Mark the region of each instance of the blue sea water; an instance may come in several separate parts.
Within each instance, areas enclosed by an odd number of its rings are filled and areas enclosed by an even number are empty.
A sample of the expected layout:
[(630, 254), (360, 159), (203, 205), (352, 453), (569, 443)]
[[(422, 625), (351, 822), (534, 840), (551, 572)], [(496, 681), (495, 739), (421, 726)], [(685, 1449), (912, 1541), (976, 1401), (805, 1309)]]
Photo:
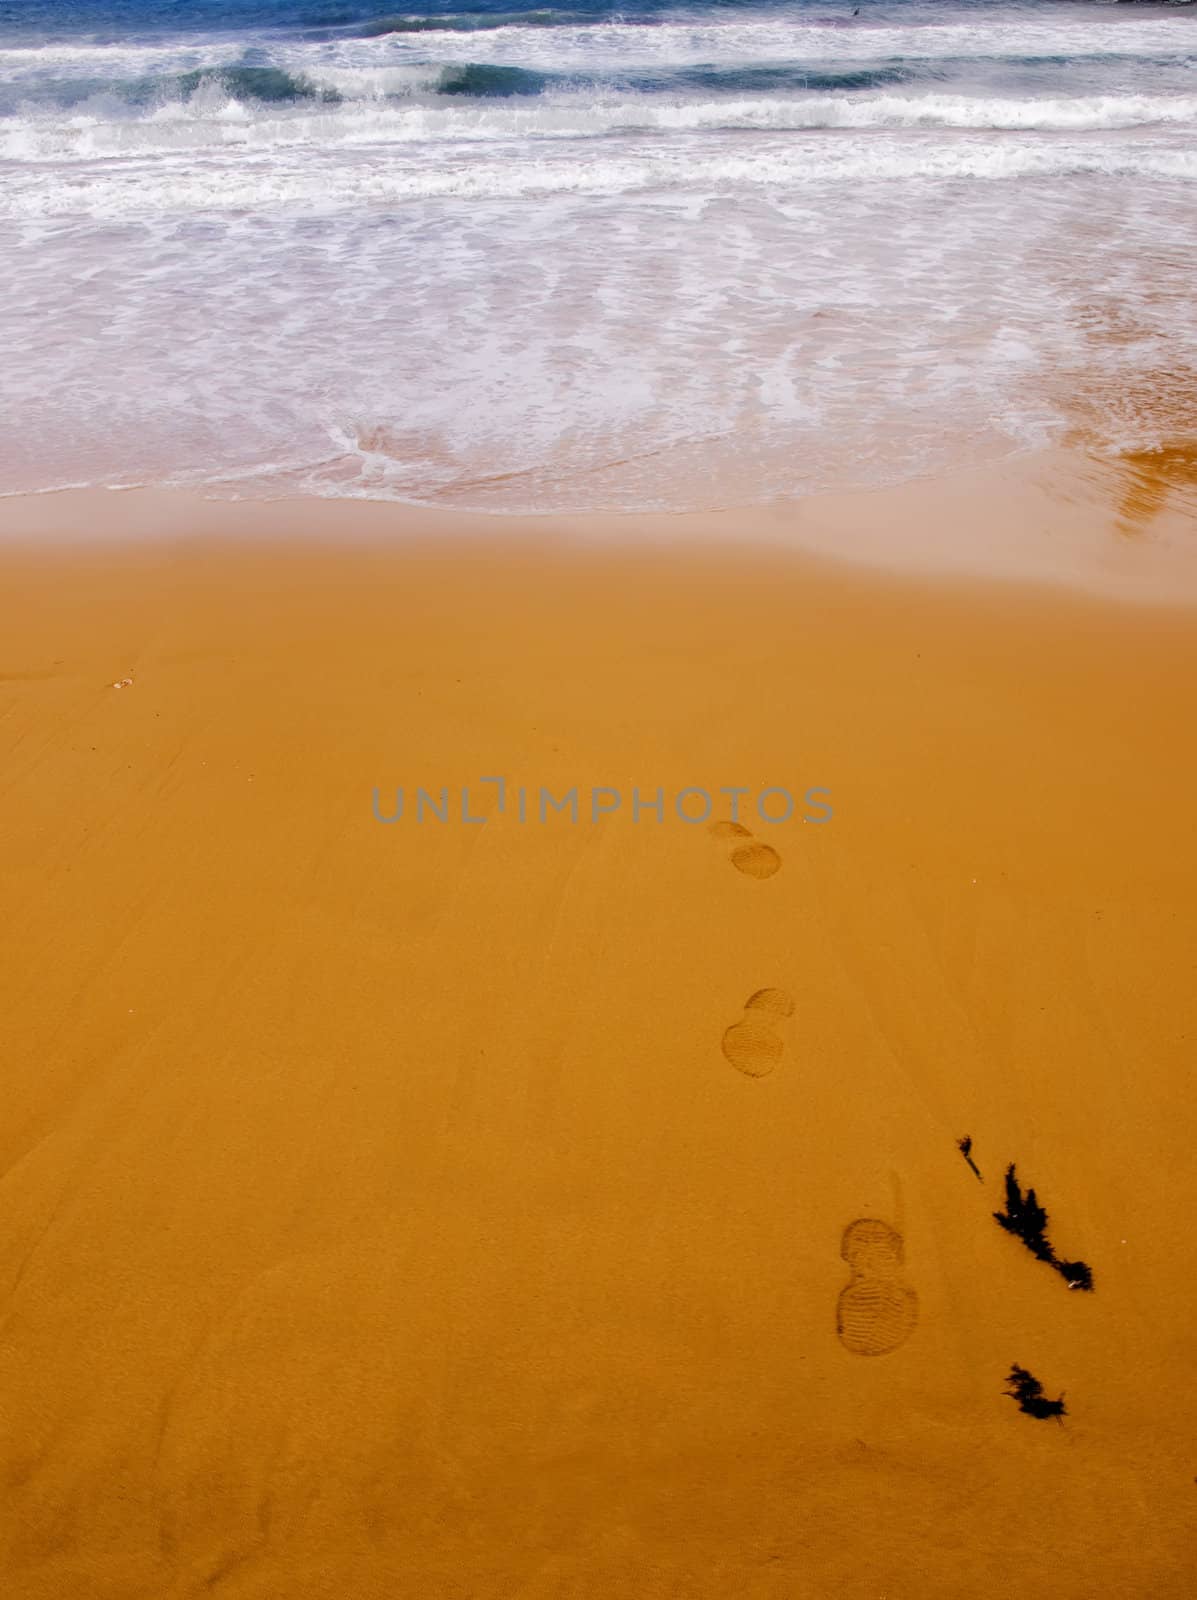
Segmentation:
[(364, 495), (496, 509), (632, 509), (745, 503), (923, 474), (1072, 439), (1104, 452), (1148, 449), (1197, 434), (1197, 299), (1192, 292), (1197, 213), (1197, 8), (1074, 0), (707, 0), (517, 7), (508, 0), (445, 0), (412, 8), (365, 0), (0, 0), (0, 335), (6, 355), (0, 492), (83, 483), (194, 483), (222, 492)]

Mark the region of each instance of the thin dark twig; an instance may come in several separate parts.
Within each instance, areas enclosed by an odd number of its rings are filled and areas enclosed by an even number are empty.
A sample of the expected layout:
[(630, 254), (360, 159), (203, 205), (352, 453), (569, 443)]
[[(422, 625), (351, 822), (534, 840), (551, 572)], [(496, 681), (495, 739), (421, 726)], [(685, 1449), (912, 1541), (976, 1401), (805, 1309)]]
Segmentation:
[(982, 1175), (972, 1157), (972, 1141), (971, 1136), (965, 1136), (957, 1141), (957, 1147), (962, 1154), (966, 1162), (979, 1181), (983, 1181)]

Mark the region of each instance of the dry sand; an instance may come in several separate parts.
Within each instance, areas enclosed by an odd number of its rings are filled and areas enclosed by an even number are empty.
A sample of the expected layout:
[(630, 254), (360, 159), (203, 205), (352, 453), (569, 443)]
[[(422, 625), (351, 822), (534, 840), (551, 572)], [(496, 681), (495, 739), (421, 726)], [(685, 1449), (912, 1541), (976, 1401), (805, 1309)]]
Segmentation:
[[(763, 548), (625, 547), (373, 507), (234, 508), (105, 496), (6, 506), (0, 687), (4, 1115), (0, 1198), (1, 1590), (11, 1600), (401, 1600), (446, 1597), (896, 1600), (1179, 1596), (1193, 1589), (1197, 1459), (1192, 1073), (1197, 1054), (1196, 632), (1192, 613), (1002, 584), (916, 584)], [(743, 840), (628, 810), (631, 791), (726, 785), (829, 790), (831, 822), (746, 823), (782, 860), (771, 876), (737, 870)], [(1009, 1161), (1046, 1204), (1057, 1251), (1092, 1265), (1095, 1292), (1076, 1292), (993, 1222)], [(533, 789), (620, 788), (625, 808), (596, 823), (499, 815), (488, 773)], [(471, 785), (480, 824), (374, 820), (371, 792)], [(1016, 1361), (1068, 1405), (1062, 1423), (1022, 1414), (1003, 1386)], [(188, 529), (195, 540), (46, 544), (47, 528), (93, 534), (104, 526)], [(968, 1133), (982, 1183), (955, 1148)]]

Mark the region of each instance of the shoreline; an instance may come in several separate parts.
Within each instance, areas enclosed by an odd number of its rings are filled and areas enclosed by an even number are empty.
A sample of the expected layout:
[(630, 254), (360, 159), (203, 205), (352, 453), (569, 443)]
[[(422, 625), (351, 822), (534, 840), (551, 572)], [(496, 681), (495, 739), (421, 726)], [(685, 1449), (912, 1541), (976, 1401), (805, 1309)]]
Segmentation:
[(468, 511), (364, 498), (302, 497), (231, 499), (171, 488), (69, 489), (0, 498), (0, 555), (6, 546), (172, 541), (197, 537), (312, 540), (333, 546), (380, 542), (534, 546), (581, 550), (603, 545), (622, 552), (685, 550), (687, 561), (733, 549), (748, 557), (789, 557), (875, 577), (934, 584), (994, 584), (1048, 592), (1072, 591), (1123, 603), (1171, 607), (1197, 605), (1197, 455), (1181, 450), (1115, 464), (1071, 452), (1055, 452), (936, 479), (914, 480), (884, 489), (822, 494), (772, 505), (705, 511), (525, 515), (492, 511)]

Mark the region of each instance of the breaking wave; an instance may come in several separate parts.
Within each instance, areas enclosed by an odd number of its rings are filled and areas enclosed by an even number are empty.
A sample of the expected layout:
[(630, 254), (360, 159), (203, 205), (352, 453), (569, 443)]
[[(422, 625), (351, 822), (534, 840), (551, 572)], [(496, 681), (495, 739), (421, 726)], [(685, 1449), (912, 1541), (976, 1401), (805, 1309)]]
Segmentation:
[(1185, 431), (1197, 369), (1197, 302), (1192, 293), (1192, 217), (1197, 188), (1197, 41), (1191, 15), (1039, 0), (860, 0), (752, 0), (642, 0), (628, 16), (589, 0), (521, 12), (498, 0), (445, 0), (449, 10), (387, 11), (386, 0), (21, 0), (22, 33), (0, 26), (0, 324), (7, 374), (0, 491), (64, 482), (164, 481), (541, 509), (725, 504), (900, 477), (1050, 443), (1079, 424), (1099, 445), (1149, 451)]

